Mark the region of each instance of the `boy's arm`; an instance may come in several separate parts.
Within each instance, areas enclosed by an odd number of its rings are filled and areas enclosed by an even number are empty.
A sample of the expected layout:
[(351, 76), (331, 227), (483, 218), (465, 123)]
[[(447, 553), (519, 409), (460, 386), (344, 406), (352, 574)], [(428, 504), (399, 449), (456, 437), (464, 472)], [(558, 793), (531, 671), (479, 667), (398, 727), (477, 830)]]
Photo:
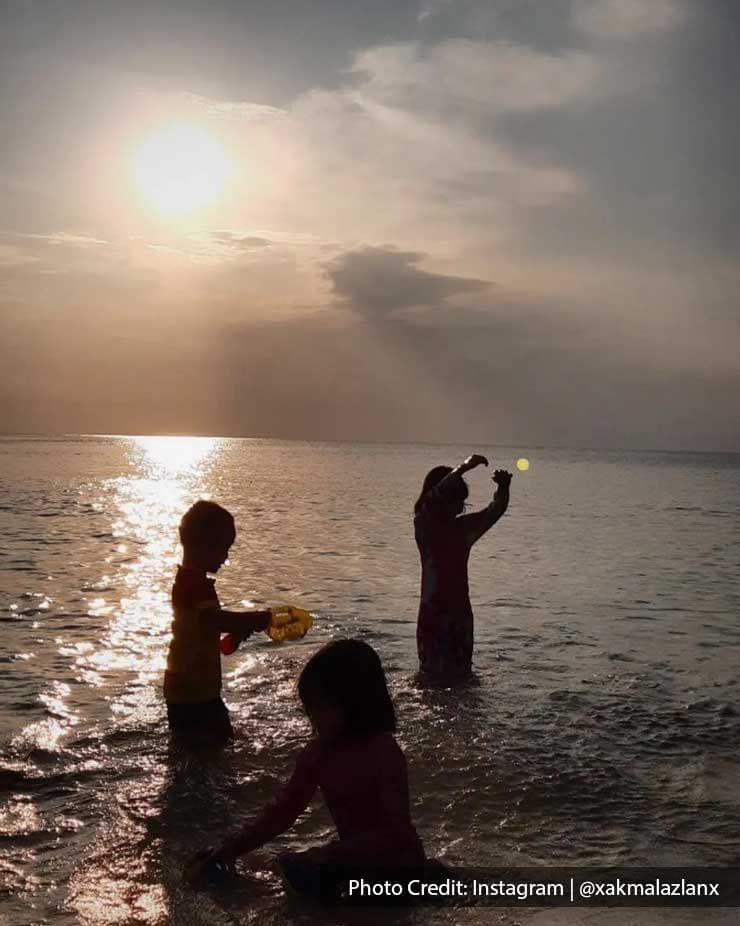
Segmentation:
[(461, 516), (458, 520), (465, 534), (469, 545), (473, 544), (495, 524), (507, 510), (509, 503), (509, 485), (512, 477), (508, 472), (497, 470), (493, 477), (498, 486), (492, 501), (487, 507), (477, 512)]
[(200, 620), (224, 633), (232, 633), (244, 637), (256, 632), (266, 630), (270, 623), (270, 610), (258, 610), (239, 612), (225, 610), (215, 606), (211, 606), (199, 610)]

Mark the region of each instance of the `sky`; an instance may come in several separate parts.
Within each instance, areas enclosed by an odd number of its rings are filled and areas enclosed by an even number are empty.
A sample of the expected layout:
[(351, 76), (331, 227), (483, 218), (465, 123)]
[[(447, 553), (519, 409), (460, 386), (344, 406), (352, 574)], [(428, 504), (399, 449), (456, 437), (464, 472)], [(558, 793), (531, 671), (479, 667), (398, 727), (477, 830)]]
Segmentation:
[(740, 142), (740, 6), (733, 0), (275, 0), (270, 4), (225, 0), (0, 0), (0, 430), (7, 432), (198, 434), (313, 439), (740, 451), (740, 185), (737, 181)]

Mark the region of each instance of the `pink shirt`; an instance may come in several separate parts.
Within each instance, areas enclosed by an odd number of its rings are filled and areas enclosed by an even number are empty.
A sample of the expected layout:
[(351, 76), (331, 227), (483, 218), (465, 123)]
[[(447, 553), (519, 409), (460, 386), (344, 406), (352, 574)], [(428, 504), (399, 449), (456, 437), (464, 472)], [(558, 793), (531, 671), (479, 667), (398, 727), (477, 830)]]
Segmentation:
[(316, 790), (320, 788), (337, 829), (340, 842), (337, 849), (342, 861), (375, 861), (385, 864), (416, 864), (424, 860), (424, 851), (410, 817), (406, 760), (394, 737), (386, 732), (360, 740), (334, 745), (326, 745), (319, 739), (312, 740), (299, 755), (294, 773), (276, 800), (243, 833), (239, 848), (248, 853), (291, 827), (311, 802)]

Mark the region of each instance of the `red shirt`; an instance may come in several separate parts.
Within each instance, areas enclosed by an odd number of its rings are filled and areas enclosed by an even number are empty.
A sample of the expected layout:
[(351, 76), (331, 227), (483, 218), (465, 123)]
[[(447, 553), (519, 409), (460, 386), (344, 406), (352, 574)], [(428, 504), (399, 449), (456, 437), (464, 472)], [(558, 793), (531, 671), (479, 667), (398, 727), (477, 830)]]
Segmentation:
[(375, 862), (386, 864), (416, 864), (424, 860), (424, 851), (410, 817), (406, 759), (392, 734), (382, 733), (360, 740), (333, 745), (314, 739), (301, 751), (294, 773), (276, 800), (245, 830), (240, 841), (242, 851), (249, 852), (290, 828), (311, 802), (316, 790), (320, 788), (337, 829), (340, 843), (337, 848), (342, 861)]

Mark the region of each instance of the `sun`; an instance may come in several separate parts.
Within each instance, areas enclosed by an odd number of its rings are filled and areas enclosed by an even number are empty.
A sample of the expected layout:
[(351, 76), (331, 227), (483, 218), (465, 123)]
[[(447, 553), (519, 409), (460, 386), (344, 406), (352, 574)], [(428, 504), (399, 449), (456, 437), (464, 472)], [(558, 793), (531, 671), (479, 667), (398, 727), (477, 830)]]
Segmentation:
[(175, 216), (190, 213), (214, 203), (223, 193), (233, 169), (225, 149), (216, 138), (197, 126), (187, 123), (170, 123), (152, 134), (141, 143), (134, 155), (133, 176), (135, 186), (144, 201), (165, 216)]

